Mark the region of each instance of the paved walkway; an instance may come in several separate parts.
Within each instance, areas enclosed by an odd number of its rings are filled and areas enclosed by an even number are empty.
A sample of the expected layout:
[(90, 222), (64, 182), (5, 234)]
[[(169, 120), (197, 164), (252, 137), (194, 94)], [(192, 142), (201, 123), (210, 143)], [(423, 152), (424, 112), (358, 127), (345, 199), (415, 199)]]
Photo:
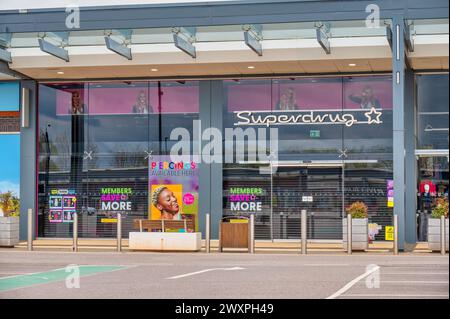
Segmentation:
[[(260, 298), (264, 299), (341, 298), (449, 298), (449, 257), (436, 254), (402, 254), (397, 256), (381, 253), (356, 254), (349, 256), (342, 254), (313, 254), (305, 256), (297, 254), (275, 254), (220, 253), (165, 253), (67, 252), (0, 250), (0, 298), (83, 298), (113, 298), (228, 299)], [(79, 265), (79, 289), (73, 286), (74, 265)]]

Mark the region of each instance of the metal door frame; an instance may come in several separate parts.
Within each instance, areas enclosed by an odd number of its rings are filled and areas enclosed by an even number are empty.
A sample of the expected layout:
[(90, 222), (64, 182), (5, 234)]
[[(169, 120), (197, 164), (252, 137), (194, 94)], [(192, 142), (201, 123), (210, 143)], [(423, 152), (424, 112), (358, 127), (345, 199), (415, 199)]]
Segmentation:
[[(271, 208), (270, 215), (271, 225), (270, 230), (271, 242), (296, 242), (299, 240), (281, 239), (274, 239), (273, 232), (273, 185), (274, 167), (293, 167), (291, 168), (300, 167), (307, 168), (311, 167), (320, 168), (341, 168), (341, 214), (344, 219), (345, 215), (345, 201), (344, 185), (345, 177), (345, 161), (341, 160), (335, 161), (332, 160), (328, 161), (309, 161), (305, 162), (301, 161), (270, 161), (269, 165), (270, 165), (271, 176), (270, 180), (271, 190)], [(265, 164), (269, 164), (266, 161)]]

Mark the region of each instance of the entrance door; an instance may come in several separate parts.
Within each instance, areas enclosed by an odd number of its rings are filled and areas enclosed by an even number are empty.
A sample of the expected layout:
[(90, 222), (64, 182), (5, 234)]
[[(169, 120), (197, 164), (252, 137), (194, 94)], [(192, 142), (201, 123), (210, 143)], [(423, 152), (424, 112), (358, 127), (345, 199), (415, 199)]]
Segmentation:
[(448, 200), (449, 178), (449, 161), (447, 156), (421, 156), (418, 160), (418, 179), (417, 192), (418, 198), (417, 205), (418, 209), (417, 220), (417, 228), (418, 241), (423, 242), (428, 240), (427, 233), (427, 229), (428, 219), (430, 218), (432, 211), (439, 199)]
[(343, 195), (342, 170), (342, 166), (278, 166), (276, 171), (272, 174), (273, 180), (273, 200), (272, 225), (273, 239), (299, 239), (301, 235), (300, 218), (301, 210), (307, 210), (308, 220), (308, 239), (342, 239)]

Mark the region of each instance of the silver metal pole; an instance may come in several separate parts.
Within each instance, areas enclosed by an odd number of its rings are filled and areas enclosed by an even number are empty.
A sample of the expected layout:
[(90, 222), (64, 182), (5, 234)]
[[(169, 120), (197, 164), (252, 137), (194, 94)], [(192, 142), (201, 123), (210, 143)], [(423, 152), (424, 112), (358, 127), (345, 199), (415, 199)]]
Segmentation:
[(211, 214), (207, 213), (205, 223), (206, 223), (205, 244), (206, 253), (210, 253), (210, 240), (211, 233), (210, 225), (211, 227), (210, 220), (210, 215)]
[(394, 227), (394, 247), (393, 251), (394, 255), (398, 255), (398, 215), (394, 215), (394, 223), (393, 221)]
[(255, 250), (254, 233), (254, 216), (252, 213), (250, 216), (249, 233), (249, 253), (253, 254)]
[(306, 255), (307, 253), (307, 211), (305, 210), (301, 210), (301, 253), (302, 255)]
[(28, 251), (32, 251), (33, 249), (33, 213), (32, 209), (28, 209), (27, 230), (27, 249)]
[(120, 212), (118, 212), (117, 215), (117, 251), (120, 252), (122, 251), (122, 216)]
[(352, 254), (352, 218), (351, 214), (348, 214), (347, 217), (347, 252), (348, 254)]
[(78, 250), (78, 214), (75, 212), (73, 216), (73, 243), (72, 250), (73, 252), (77, 252)]
[(441, 216), (440, 225), (440, 238), (441, 254), (444, 255), (445, 255), (446, 251), (446, 233), (445, 220), (445, 216)]

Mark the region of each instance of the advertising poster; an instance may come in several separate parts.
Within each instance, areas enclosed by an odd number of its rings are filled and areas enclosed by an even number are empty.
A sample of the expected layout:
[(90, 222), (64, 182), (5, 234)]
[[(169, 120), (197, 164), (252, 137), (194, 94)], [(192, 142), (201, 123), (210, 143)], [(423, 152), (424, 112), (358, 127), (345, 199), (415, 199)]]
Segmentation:
[(169, 156), (153, 156), (149, 162), (149, 219), (154, 220), (189, 220), (188, 227), (188, 232), (196, 232), (198, 229), (198, 206), (199, 196), (198, 191), (199, 187), (198, 174), (198, 164), (194, 162), (171, 162)]
[(77, 212), (74, 210), (63, 210), (63, 222), (66, 223), (72, 223), (74, 218), (74, 214)]
[(52, 209), (61, 209), (62, 207), (62, 196), (50, 196), (49, 201), (49, 208)]
[(394, 181), (392, 180), (387, 180), (387, 206), (391, 208), (394, 207)]
[(50, 210), (49, 213), (49, 219), (50, 223), (62, 223), (63, 221), (62, 210)]
[(117, 223), (117, 213), (119, 212), (125, 214), (132, 211), (132, 201), (131, 197), (133, 194), (133, 188), (111, 187), (104, 187), (100, 189), (101, 198), (100, 196), (100, 211), (104, 214), (104, 218), (101, 218), (101, 223)]
[(49, 222), (54, 223), (69, 223), (73, 222), (73, 216), (76, 211), (76, 203), (77, 199), (75, 190), (67, 189), (53, 189), (50, 191), (49, 202), (49, 211), (48, 216)]
[(74, 210), (76, 207), (76, 197), (74, 196), (64, 196), (63, 199), (63, 209), (68, 210)]
[(230, 204), (230, 209), (233, 216), (242, 215), (247, 216), (247, 214), (262, 212), (262, 197), (264, 193), (263, 188), (257, 187), (251, 188), (233, 187), (228, 190), (228, 201)]

